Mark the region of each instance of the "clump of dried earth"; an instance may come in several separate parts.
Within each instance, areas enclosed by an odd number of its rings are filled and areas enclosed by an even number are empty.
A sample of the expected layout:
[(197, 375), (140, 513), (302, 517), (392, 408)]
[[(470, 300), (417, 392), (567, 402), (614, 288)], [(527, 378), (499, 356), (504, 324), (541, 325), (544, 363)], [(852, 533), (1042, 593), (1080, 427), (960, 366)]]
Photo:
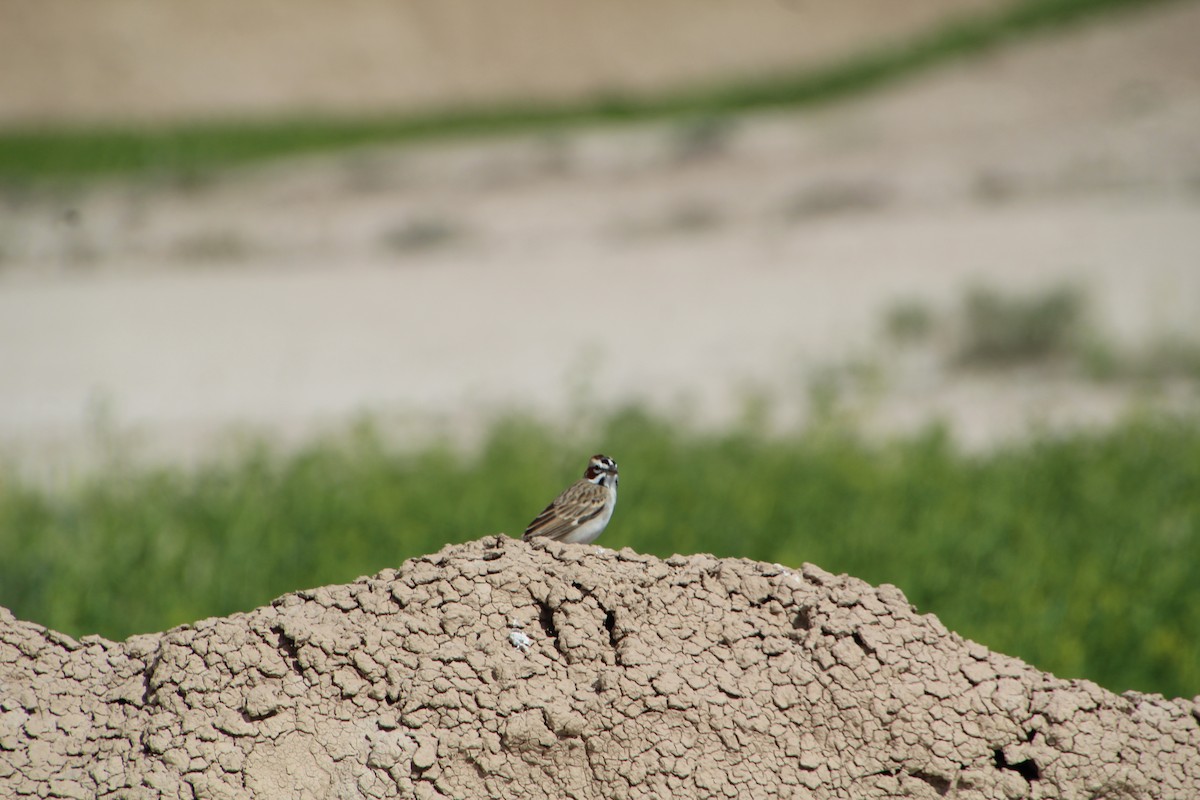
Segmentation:
[(6, 797), (332, 798), (441, 797), (586, 798), (690, 797), (891, 798), (1192, 798), (1200, 787), (1200, 704), (1127, 691), (1120, 697), (1086, 681), (1063, 680), (963, 639), (914, 609), (899, 590), (806, 566), (800, 569), (701, 555), (668, 559), (554, 543), (534, 545), (497, 536), (453, 547), (353, 583), (288, 594), (268, 607), (116, 643), (90, 636), (78, 642), (0, 611), (0, 794)]

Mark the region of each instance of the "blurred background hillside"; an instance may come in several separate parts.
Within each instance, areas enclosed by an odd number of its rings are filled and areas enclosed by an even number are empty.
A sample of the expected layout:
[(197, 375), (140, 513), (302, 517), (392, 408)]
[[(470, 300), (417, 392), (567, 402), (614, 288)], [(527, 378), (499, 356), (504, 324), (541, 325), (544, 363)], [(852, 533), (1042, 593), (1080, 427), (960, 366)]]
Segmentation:
[(0, 40), (0, 124), (194, 122), (200, 119), (425, 111), (477, 105), (512, 105), (636, 94), (653, 95), (692, 86), (752, 80), (825, 64), (884, 45), (900, 45), (948, 20), (1016, 5), (1015, 0), (917, 0), (902, 4), (865, 0), (833, 4), (801, 0), (732, 4), (715, 0), (668, 0), (577, 3), (567, 10), (548, 0), (520, 0), (502, 7), (464, 0), (355, 0), (335, 6), (310, 0), (238, 2), (224, 0), (195, 4), (126, 0), (52, 8), (40, 3), (4, 0)]
[(444, 0), (176, 4), (136, 0), (60, 5), (0, 0), (0, 605), (69, 633), (120, 636), (250, 607), (285, 591), (352, 578), (452, 542), (504, 530), (513, 534), (599, 450), (621, 462), (623, 502), (602, 544), (664, 554), (697, 550), (822, 567), (896, 585), (955, 630), (1066, 676), (1091, 676), (1111, 687), (1200, 692), (1200, 426), (1200, 47), (1200, 3), (1193, 0), (959, 0), (727, 3), (706, 0), (501, 6)]

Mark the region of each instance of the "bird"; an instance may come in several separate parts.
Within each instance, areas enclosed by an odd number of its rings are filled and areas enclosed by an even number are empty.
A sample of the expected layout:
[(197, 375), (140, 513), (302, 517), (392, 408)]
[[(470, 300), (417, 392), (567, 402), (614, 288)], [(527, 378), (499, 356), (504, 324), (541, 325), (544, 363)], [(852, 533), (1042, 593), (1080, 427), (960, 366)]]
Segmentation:
[(529, 523), (522, 537), (526, 542), (542, 538), (568, 543), (589, 543), (595, 540), (605, 528), (611, 518), (617, 500), (618, 471), (616, 462), (607, 456), (599, 454), (592, 456), (582, 478), (569, 486)]

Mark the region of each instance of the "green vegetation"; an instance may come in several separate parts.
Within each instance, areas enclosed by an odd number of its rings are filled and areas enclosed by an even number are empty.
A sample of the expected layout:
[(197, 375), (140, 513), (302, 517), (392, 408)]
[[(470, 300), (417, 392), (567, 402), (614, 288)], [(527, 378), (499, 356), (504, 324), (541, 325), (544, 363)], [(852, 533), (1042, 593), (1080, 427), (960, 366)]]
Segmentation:
[[(1025, 293), (1011, 293), (987, 286), (975, 286), (965, 293), (956, 314), (939, 313), (928, 304), (914, 299), (901, 299), (884, 311), (881, 332), (884, 342), (894, 348), (929, 348), (947, 367), (965, 370), (1002, 370), (1035, 366), (1101, 382), (1130, 384), (1152, 389), (1200, 381), (1200, 341), (1195, 334), (1178, 331), (1158, 335), (1140, 343), (1119, 344), (1096, 325), (1086, 292), (1076, 285), (1046, 287)], [(845, 374), (846, 367), (826, 369), (826, 374)], [(860, 389), (844, 379), (838, 389)], [(842, 391), (833, 393), (834, 399), (847, 395)]]
[(269, 158), (366, 144), (549, 128), (559, 126), (651, 119), (672, 116), (700, 119), (692, 145), (702, 151), (720, 141), (722, 115), (755, 108), (809, 104), (838, 99), (999, 44), (1024, 34), (1060, 26), (1106, 11), (1141, 7), (1166, 0), (1023, 0), (988, 14), (959, 19), (901, 46), (885, 48), (802, 74), (654, 97), (603, 97), (571, 106), (480, 108), (404, 117), (388, 116), (359, 119), (299, 119), (244, 123), (233, 122), (175, 128), (88, 130), (33, 130), (0, 132), (0, 185), (50, 179), (71, 180), (99, 175), (132, 174), (194, 180), (209, 170)]
[(1077, 351), (1084, 320), (1085, 303), (1083, 293), (1073, 287), (1063, 287), (1024, 296), (1002, 294), (992, 289), (980, 287), (970, 291), (964, 300), (962, 342), (956, 358), (961, 365), (992, 366), (1034, 362), (1070, 356)]
[(934, 332), (936, 321), (934, 311), (924, 302), (913, 299), (902, 299), (885, 310), (883, 321), (883, 332), (888, 340), (898, 345), (913, 345), (928, 341)]
[(0, 602), (20, 615), (75, 635), (97, 632), (114, 638), (253, 607), (290, 590), (352, 579), (458, 542), (502, 531), (514, 534), (565, 482), (576, 477), (589, 453), (600, 448), (620, 459), (623, 477), (621, 504), (601, 543), (663, 555), (704, 551), (799, 566), (804, 561), (901, 587), (922, 612), (934, 612), (953, 630), (1061, 675), (1089, 677), (1117, 691), (1133, 688), (1192, 697), (1200, 687), (1200, 422), (1176, 419), (1129, 420), (1108, 431), (1034, 440), (982, 455), (963, 455), (940, 432), (870, 444), (846, 428), (827, 423), (798, 434), (771, 436), (752, 424), (730, 433), (704, 434), (632, 409), (595, 422), (596, 435), (581, 438), (519, 417), (497, 423), (478, 452), (467, 457), (444, 445), (404, 453), (387, 447), (370, 426), (286, 456), (250, 446), (240, 456), (189, 471), (116, 466), (70, 490), (47, 491), (0, 479)]
[(461, 226), (448, 219), (436, 217), (428, 217), (405, 220), (390, 227), (381, 235), (381, 244), (387, 250), (396, 254), (405, 254), (413, 252), (423, 252), (441, 249), (460, 242), (466, 237), (466, 232)]
[(1121, 350), (1097, 336), (1085, 341), (1080, 355), (1086, 374), (1092, 379), (1103, 382), (1128, 381), (1152, 386), (1170, 381), (1200, 381), (1200, 343), (1194, 338), (1175, 333), (1154, 338), (1139, 348)]

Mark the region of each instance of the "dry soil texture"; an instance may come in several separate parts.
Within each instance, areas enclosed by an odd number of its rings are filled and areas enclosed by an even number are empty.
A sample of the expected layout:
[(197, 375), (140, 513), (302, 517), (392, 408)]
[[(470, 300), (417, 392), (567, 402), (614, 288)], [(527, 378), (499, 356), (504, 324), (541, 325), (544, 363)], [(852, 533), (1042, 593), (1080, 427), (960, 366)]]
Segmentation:
[(331, 798), (442, 797), (577, 798), (1015, 798), (1191, 800), (1200, 792), (1200, 708), (1195, 701), (1132, 693), (1116, 696), (1089, 682), (1061, 680), (947, 631), (935, 617), (919, 615), (893, 585), (877, 587), (806, 564), (802, 570), (702, 555), (667, 559), (556, 543), (533, 545), (498, 536), (452, 547), (357, 582), (286, 595), (266, 608), (115, 643), (92, 637), (79, 642), (0, 612), (0, 793), (5, 797)]

